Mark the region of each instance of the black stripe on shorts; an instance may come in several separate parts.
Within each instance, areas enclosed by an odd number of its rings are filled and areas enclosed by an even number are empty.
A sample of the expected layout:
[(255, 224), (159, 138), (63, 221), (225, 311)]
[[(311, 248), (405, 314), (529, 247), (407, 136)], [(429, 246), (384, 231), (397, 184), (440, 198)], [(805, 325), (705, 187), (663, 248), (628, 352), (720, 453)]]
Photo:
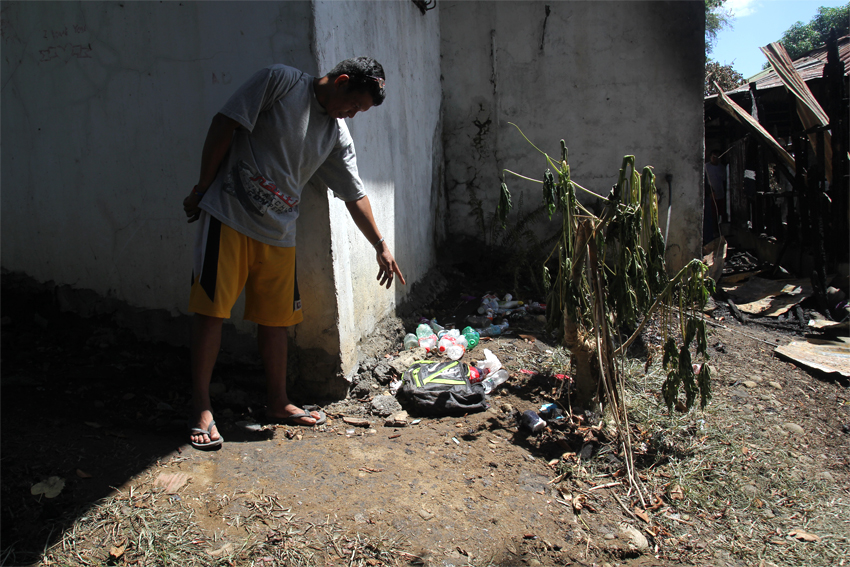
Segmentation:
[(208, 232), (201, 276), (199, 283), (209, 297), (210, 301), (214, 301), (215, 295), (217, 276), (217, 271), (220, 247), (221, 222), (214, 217), (210, 217)]

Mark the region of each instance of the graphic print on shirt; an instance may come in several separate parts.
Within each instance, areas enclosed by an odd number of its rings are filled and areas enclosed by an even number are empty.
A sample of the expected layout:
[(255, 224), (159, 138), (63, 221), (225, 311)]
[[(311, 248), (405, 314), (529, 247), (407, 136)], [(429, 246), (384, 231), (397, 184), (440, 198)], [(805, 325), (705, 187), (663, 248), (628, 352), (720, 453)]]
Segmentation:
[(297, 212), (299, 200), (282, 192), (274, 183), (252, 168), (244, 161), (240, 160), (226, 176), (223, 185), (224, 191), (236, 197), (248, 213), (263, 217), (267, 211), (278, 214)]

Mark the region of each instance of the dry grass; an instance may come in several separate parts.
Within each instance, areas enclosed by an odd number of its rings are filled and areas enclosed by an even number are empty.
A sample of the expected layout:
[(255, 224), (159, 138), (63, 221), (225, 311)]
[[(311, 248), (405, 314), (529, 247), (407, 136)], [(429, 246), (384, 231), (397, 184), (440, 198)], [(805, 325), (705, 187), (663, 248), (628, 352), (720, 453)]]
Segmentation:
[(139, 566), (288, 566), (344, 565), (349, 567), (410, 565), (419, 561), (417, 556), (404, 550), (405, 543), (396, 536), (350, 533), (328, 519), (322, 524), (303, 522), (288, 508), (283, 508), (277, 495), (245, 493), (219, 499), (220, 508), (239, 498), (246, 514), (223, 514), (225, 522), (240, 529), (244, 536), (239, 539), (204, 532), (194, 520), (196, 512), (176, 495), (165, 494), (162, 489), (151, 487), (150, 479), (138, 488), (116, 494), (97, 503), (84, 515), (78, 518), (57, 543), (45, 551), (38, 565), (88, 566), (134, 565)]
[(791, 450), (786, 434), (760, 417), (746, 419), (737, 403), (724, 392), (716, 392), (714, 399), (704, 412), (699, 410), (670, 415), (652, 392), (659, 392), (664, 376), (660, 368), (652, 367), (646, 375), (636, 363), (628, 366), (627, 400), (633, 425), (640, 437), (648, 489), (661, 503), (653, 518), (660, 528), (660, 541), (671, 547), (700, 539), (706, 544), (706, 551), (723, 551), (747, 565), (832, 566), (850, 564), (850, 499), (837, 485), (816, 478), (801, 468), (800, 455)]

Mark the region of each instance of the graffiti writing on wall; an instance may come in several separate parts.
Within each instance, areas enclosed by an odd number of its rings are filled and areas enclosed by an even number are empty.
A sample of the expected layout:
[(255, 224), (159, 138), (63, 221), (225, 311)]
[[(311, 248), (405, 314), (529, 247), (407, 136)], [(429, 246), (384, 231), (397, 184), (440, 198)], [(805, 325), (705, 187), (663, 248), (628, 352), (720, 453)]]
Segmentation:
[(57, 59), (62, 59), (66, 62), (72, 57), (80, 59), (91, 58), (91, 44), (83, 45), (76, 45), (67, 44), (63, 45), (51, 46), (43, 50), (39, 50), (40, 57), (39, 62), (41, 63)]
[[(84, 59), (90, 59), (92, 50), (91, 43), (73, 43), (69, 41), (62, 44), (50, 45), (44, 49), (39, 49), (39, 63), (49, 62), (55, 60), (61, 60), (67, 63), (71, 58)], [(66, 25), (59, 29), (44, 29), (42, 37), (50, 41), (66, 38), (71, 39), (72, 35), (84, 34), (87, 30), (86, 24), (72, 24), (70, 28)]]

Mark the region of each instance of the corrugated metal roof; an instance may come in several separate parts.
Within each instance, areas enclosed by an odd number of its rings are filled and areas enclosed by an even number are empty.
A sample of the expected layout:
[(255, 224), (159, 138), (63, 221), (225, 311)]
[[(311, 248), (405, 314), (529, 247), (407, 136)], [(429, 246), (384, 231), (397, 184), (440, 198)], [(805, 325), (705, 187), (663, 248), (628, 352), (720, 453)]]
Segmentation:
[[(827, 60), (827, 49), (825, 45), (807, 53), (794, 61), (794, 67), (805, 82), (823, 77), (823, 69)], [(769, 68), (750, 78), (749, 82), (756, 82), (756, 90), (764, 90), (782, 86), (782, 81), (773, 69)], [(844, 75), (850, 74), (850, 35), (846, 35), (838, 39), (839, 58), (844, 65)], [(749, 89), (748, 85), (744, 85), (726, 93), (728, 94), (746, 91)]]

